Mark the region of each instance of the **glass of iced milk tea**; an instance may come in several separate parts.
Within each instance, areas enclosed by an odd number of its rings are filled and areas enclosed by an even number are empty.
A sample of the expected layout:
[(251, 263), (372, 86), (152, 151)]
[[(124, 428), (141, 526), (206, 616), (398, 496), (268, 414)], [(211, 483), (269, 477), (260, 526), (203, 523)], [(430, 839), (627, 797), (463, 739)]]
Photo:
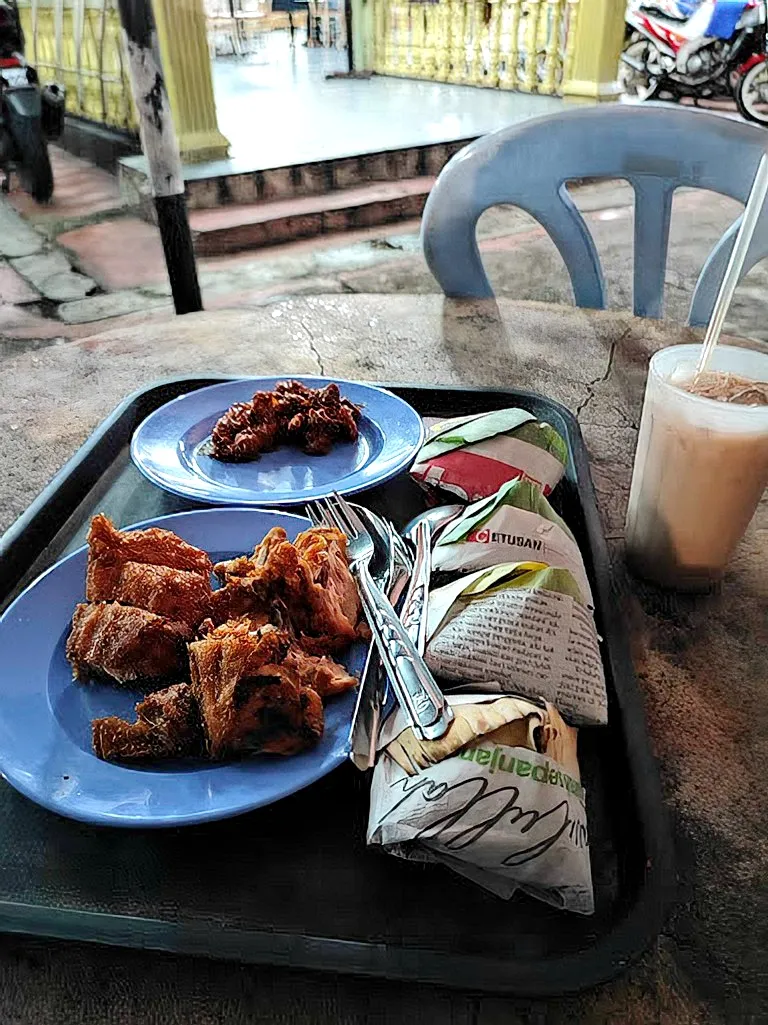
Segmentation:
[(626, 525), (627, 558), (633, 570), (646, 579), (680, 590), (706, 590), (722, 576), (727, 563), (753, 515), (768, 481), (768, 354), (722, 344), (715, 349), (706, 374), (694, 383), (696, 365), (701, 351), (701, 345), (676, 346), (658, 352), (651, 358), (637, 446)]

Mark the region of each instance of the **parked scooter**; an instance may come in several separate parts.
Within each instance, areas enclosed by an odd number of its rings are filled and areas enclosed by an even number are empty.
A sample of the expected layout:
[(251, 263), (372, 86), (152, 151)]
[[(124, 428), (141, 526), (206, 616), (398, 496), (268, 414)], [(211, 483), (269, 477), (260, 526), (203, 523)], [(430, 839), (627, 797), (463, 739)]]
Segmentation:
[(54, 185), (47, 145), (48, 141), (59, 137), (63, 131), (65, 100), (64, 92), (56, 84), (41, 88), (36, 70), (23, 57), (24, 42), (16, 0), (0, 0), (0, 164), (4, 177), (0, 186), (3, 192), (9, 192), (11, 170), (16, 169), (23, 188), (39, 202), (46, 202), (52, 197)]
[(673, 99), (689, 96), (696, 98), (733, 97), (743, 117), (768, 125), (768, 85), (766, 0), (704, 0), (700, 4), (687, 0), (630, 0), (626, 17), (630, 38), (621, 58), (619, 77), (626, 93), (641, 100), (663, 95)]

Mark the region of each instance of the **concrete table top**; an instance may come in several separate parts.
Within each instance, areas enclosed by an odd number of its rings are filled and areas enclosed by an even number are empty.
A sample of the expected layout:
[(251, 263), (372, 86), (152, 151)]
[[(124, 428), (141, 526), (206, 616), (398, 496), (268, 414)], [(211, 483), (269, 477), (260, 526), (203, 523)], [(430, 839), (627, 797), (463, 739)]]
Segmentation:
[[(677, 829), (680, 902), (656, 947), (623, 977), (595, 993), (539, 1006), (537, 1021), (687, 1022), (758, 1021), (768, 1005), (768, 798), (760, 777), (768, 758), (768, 573), (768, 507), (764, 501), (718, 594), (706, 598), (663, 596), (627, 578), (621, 556), (622, 529), (648, 357), (664, 345), (696, 340), (697, 333), (666, 322), (642, 321), (622, 313), (586, 311), (534, 303), (455, 303), (434, 295), (333, 295), (289, 300), (261, 309), (240, 309), (168, 318), (22, 354), (5, 362), (0, 407), (0, 529), (5, 529), (116, 404), (138, 387), (169, 376), (218, 372), (250, 374), (315, 373), (372, 381), (524, 387), (561, 401), (578, 415), (586, 438), (605, 529), (610, 544), (665, 794)], [(398, 987), (396, 1019), (404, 1021), (403, 995), (412, 990), (426, 1020), (450, 1003), (452, 1021), (531, 1021), (531, 1003), (420, 993), (421, 987)], [(277, 1020), (306, 1020), (295, 1008), (296, 976), (249, 968), (253, 978), (270, 976), (269, 1001)], [(318, 1014), (313, 1021), (358, 1020), (361, 981), (337, 980), (327, 1018)], [(164, 1023), (185, 1022), (185, 986), (170, 1001), (157, 978), (145, 995), (164, 1004)], [(82, 955), (119, 965), (146, 956), (120, 951), (95, 954)], [(393, 998), (383, 983), (366, 982), (380, 1006)], [(155, 1021), (138, 1003), (132, 1022)], [(179, 959), (173, 959), (179, 978), (192, 978)], [(52, 960), (44, 970), (53, 978), (58, 968)], [(36, 1021), (47, 1021), (40, 1004)]]

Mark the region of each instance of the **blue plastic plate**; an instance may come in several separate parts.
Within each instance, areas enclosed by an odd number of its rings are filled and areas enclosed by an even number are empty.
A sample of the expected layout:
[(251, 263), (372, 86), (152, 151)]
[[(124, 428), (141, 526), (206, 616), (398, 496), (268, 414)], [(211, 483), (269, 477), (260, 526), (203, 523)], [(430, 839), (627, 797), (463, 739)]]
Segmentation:
[[(214, 820), (240, 814), (288, 796), (332, 771), (347, 757), (349, 724), (356, 697), (354, 690), (331, 700), (326, 704), (325, 731), (319, 746), (295, 756), (258, 756), (224, 765), (182, 760), (139, 767), (128, 767), (101, 761), (91, 752), (91, 719), (113, 714), (134, 720), (134, 707), (143, 692), (107, 685), (75, 682), (64, 652), (75, 603), (84, 600), (87, 551), (84, 547), (56, 564), (21, 594), (0, 620), (0, 771), (7, 781), (34, 801), (62, 815), (92, 823), (129, 827), (168, 827)], [(291, 540), (310, 523), (296, 515), (247, 509), (200, 510), (157, 518), (135, 526), (163, 526), (208, 552), (215, 561), (252, 550), (272, 526), (283, 526)], [(361, 673), (366, 647), (358, 643), (343, 660), (350, 672)]]
[[(270, 506), (303, 503), (335, 492), (350, 494), (381, 484), (410, 466), (423, 442), (425, 433), (421, 418), (411, 406), (385, 389), (336, 379), (343, 397), (363, 406), (356, 443), (337, 443), (326, 456), (309, 456), (296, 447), (284, 446), (249, 463), (230, 463), (219, 461), (206, 454), (209, 438), (216, 422), (234, 402), (249, 401), (256, 390), (270, 390), (287, 375), (279, 377), (251, 378), (227, 382), (192, 391), (167, 403), (150, 415), (137, 429), (132, 440), (131, 455), (137, 467), (152, 482), (173, 494), (205, 503)], [(302, 383), (315, 388), (331, 383), (329, 378), (298, 377)]]

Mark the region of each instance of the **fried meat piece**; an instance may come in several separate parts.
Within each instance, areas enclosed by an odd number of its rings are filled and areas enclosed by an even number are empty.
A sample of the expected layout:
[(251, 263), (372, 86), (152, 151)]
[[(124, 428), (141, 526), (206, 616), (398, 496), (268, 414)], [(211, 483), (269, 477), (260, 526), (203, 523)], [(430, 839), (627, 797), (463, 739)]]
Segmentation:
[(213, 624), (220, 625), (229, 620), (247, 616), (259, 625), (264, 625), (273, 621), (269, 601), (258, 586), (253, 587), (248, 579), (233, 582), (213, 592), (210, 607), (210, 619)]
[(270, 451), (281, 441), (281, 430), (282, 426), (270, 394), (266, 392), (257, 392), (249, 403), (236, 403), (225, 412), (215, 425), (211, 437), (212, 453), (215, 458), (225, 461), (246, 461), (254, 459), (263, 452)]
[(299, 446), (308, 454), (326, 455), (336, 441), (353, 441), (357, 439), (360, 408), (342, 397), (336, 384), (330, 383), (321, 389), (314, 389), (291, 380), (278, 383), (272, 392), (256, 392), (250, 402), (236, 403), (225, 412), (215, 425), (211, 437), (212, 453), (215, 458), (227, 461), (243, 461), (257, 458), (262, 452), (270, 451), (280, 443), (289, 443)]
[(271, 529), (255, 549), (251, 556), (242, 556), (215, 565), (214, 573), (225, 585), (213, 593), (211, 608), (211, 618), (215, 624), (222, 624), (228, 620), (247, 615), (263, 624), (270, 622), (280, 624), (283, 617), (273, 615), (273, 607), (280, 591), (276, 570), (277, 566), (271, 558), (271, 553), (288, 541), (284, 528), (277, 527)]
[(214, 567), (214, 573), (220, 581), (226, 584), (245, 580), (249, 581), (249, 586), (254, 586), (254, 581), (258, 581), (263, 587), (264, 597), (268, 595), (270, 585), (277, 579), (270, 557), (283, 543), (287, 542), (287, 535), (283, 527), (273, 527), (265, 536), (250, 556), (243, 555), (230, 560), (218, 563)]
[(301, 681), (303, 685), (311, 687), (323, 700), (344, 692), (356, 686), (358, 682), (357, 678), (349, 674), (345, 668), (327, 656), (314, 656), (308, 654), (296, 645), (291, 645), (283, 663), (284, 667), (294, 673)]
[(203, 752), (203, 731), (198, 704), (188, 683), (182, 681), (150, 695), (136, 705), (137, 722), (132, 723), (115, 716), (92, 720), (92, 737), (94, 750), (99, 759), (118, 762), (198, 756)]
[(92, 519), (88, 537), (89, 553), (86, 586), (86, 595), (89, 601), (115, 601), (122, 571), (127, 562), (158, 566), (196, 573), (208, 579), (212, 569), (211, 561), (206, 553), (186, 542), (170, 531), (154, 527), (142, 530), (128, 531), (119, 531), (104, 514), (98, 514)]
[[(323, 654), (341, 650), (358, 637), (361, 607), (358, 591), (348, 567), (345, 535), (332, 528), (315, 527), (300, 534), (294, 543), (289, 542), (283, 528), (273, 528), (251, 557), (244, 557), (216, 565), (215, 573), (229, 585), (250, 583), (259, 597), (253, 601), (254, 608), (266, 609), (269, 597), (279, 599), (287, 609), (292, 628), (300, 644), (310, 653)], [(247, 613), (247, 592), (243, 592), (241, 610)]]
[[(325, 388), (313, 391), (309, 389), (304, 390), (312, 392), (303, 404), (298, 407), (286, 426), (286, 440), (300, 447), (308, 454), (323, 455), (329, 452), (336, 441), (353, 442), (358, 436), (359, 408), (341, 397), (337, 384), (330, 383)], [(296, 382), (286, 382), (287, 385), (303, 387)]]
[[(295, 548), (306, 570), (304, 597), (310, 611), (305, 632), (318, 637), (326, 636), (334, 639), (332, 650), (338, 650), (357, 638), (362, 609), (358, 589), (350, 572), (347, 554), (347, 538), (342, 532), (333, 528), (314, 527), (298, 535), (295, 542)], [(289, 596), (301, 607), (302, 595), (300, 590)]]
[(203, 619), (211, 614), (212, 591), (209, 577), (192, 571), (175, 569), (165, 566), (128, 562), (123, 565), (111, 600), (145, 610), (175, 621), (185, 623), (193, 632)]
[(189, 646), (192, 686), (199, 704), (206, 733), (208, 753), (214, 760), (238, 754), (255, 753), (294, 754), (316, 743), (322, 737), (324, 720), (321, 698), (312, 688), (302, 685), (295, 673), (283, 665), (290, 643), (288, 635), (270, 626), (253, 631), (247, 619), (224, 624)]
[(186, 642), (193, 636), (187, 625), (168, 620), (147, 611), (114, 603), (77, 604), (72, 621), (72, 629), (66, 644), (66, 656), (72, 665), (75, 678), (80, 680), (108, 677), (120, 683), (149, 682), (187, 675)]

